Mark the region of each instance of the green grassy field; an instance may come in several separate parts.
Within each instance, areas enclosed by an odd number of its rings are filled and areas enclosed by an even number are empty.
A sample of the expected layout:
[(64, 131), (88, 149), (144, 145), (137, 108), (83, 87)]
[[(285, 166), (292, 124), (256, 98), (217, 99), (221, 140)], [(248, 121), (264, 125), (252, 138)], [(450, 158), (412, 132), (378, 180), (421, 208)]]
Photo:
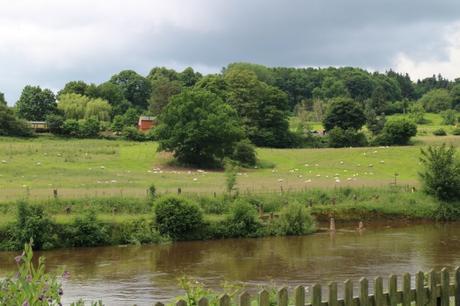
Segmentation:
[[(174, 192), (180, 187), (183, 192), (205, 193), (224, 192), (225, 178), (223, 171), (209, 171), (171, 167), (168, 163), (172, 159), (170, 155), (156, 152), (157, 144), (152, 142), (144, 143), (104, 140), (66, 140), (43, 136), (32, 139), (0, 138), (0, 201), (13, 200), (27, 195), (33, 199), (44, 199), (52, 197), (53, 189), (57, 189), (60, 197), (73, 198), (100, 196), (127, 196), (144, 197), (148, 186), (154, 183), (159, 192)], [(398, 184), (417, 184), (417, 173), (419, 166), (420, 147), (429, 144), (440, 144), (445, 142), (460, 146), (460, 137), (454, 136), (439, 137), (431, 136), (423, 136), (414, 139), (416, 146), (402, 147), (354, 148), (332, 149), (258, 149), (257, 153), (260, 161), (274, 164), (273, 168), (243, 170), (238, 174), (237, 187), (242, 191), (257, 191), (299, 189), (316, 187), (329, 188), (340, 186), (386, 186), (394, 181), (394, 174), (398, 173)]]

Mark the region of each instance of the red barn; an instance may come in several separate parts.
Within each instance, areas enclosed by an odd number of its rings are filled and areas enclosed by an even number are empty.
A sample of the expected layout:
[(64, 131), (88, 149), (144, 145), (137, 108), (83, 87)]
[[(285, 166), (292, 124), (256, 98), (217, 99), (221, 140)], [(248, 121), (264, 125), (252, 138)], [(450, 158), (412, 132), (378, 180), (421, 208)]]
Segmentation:
[(142, 131), (146, 131), (152, 128), (156, 123), (156, 117), (150, 116), (140, 116), (139, 118), (138, 125), (138, 129)]

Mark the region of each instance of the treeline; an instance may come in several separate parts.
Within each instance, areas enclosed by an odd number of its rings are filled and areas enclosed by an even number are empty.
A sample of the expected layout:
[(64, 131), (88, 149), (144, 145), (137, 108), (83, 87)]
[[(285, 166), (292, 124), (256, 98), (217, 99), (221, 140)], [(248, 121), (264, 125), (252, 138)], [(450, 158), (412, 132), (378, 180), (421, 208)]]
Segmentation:
[[(47, 121), (52, 133), (70, 137), (97, 137), (103, 130), (108, 135), (120, 135), (133, 140), (158, 139), (162, 149), (175, 152), (178, 158), (193, 163), (197, 159), (218, 160), (235, 153), (235, 144), (249, 142), (257, 146), (278, 147), (353, 146), (371, 144), (405, 144), (414, 133), (414, 128), (407, 122), (401, 122), (394, 126), (387, 126), (385, 115), (407, 112), (414, 123), (423, 123), (425, 112), (445, 112), (450, 124), (455, 124), (457, 120), (455, 110), (460, 110), (460, 80), (450, 81), (440, 75), (413, 82), (408, 75), (389, 71), (385, 73), (370, 72), (357, 68), (271, 68), (251, 63), (233, 63), (224, 68), (221, 73), (205, 76), (189, 67), (181, 72), (161, 67), (154, 67), (145, 77), (131, 70), (122, 71), (101, 84), (89, 84), (83, 81), (70, 81), (57, 93), (35, 86), (26, 86), (12, 110), (7, 107), (2, 94), (0, 100), (0, 127), (0, 135), (29, 135), (23, 120), (36, 121)], [(147, 135), (139, 133), (135, 127), (140, 115), (157, 116), (159, 128)], [(321, 122), (330, 136), (324, 138), (314, 137), (310, 122)], [(193, 150), (204, 145), (209, 149), (205, 152), (201, 151), (193, 156), (181, 156), (178, 149)], [(342, 111), (349, 112), (356, 110), (362, 119), (341, 116)], [(389, 133), (401, 127), (405, 128), (403, 140)], [(290, 129), (289, 116), (297, 115), (298, 123), (294, 130)], [(198, 133), (180, 132), (184, 129), (195, 129)], [(221, 144), (224, 149), (217, 149), (210, 144)], [(183, 143), (194, 144), (185, 149)], [(363, 133), (364, 124), (370, 133)], [(225, 132), (218, 126), (225, 126)]]

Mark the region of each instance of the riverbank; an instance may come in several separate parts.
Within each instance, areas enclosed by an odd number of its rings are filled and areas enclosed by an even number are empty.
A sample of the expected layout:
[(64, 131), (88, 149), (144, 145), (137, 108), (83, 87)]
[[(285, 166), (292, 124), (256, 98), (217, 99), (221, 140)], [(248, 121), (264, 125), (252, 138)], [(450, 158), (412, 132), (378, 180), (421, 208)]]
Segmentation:
[[(388, 220), (458, 220), (460, 215), (460, 203), (446, 205), (418, 191), (403, 187), (388, 187), (386, 188), (338, 188), (326, 190), (316, 189), (300, 192), (204, 196), (189, 194), (181, 196), (195, 203), (203, 213), (203, 221), (196, 233), (185, 239), (203, 240), (238, 237), (258, 237), (298, 233), (279, 230), (277, 220), (286, 213), (286, 207), (293, 204), (301, 206), (319, 222), (326, 222), (333, 216), (337, 222), (348, 222)], [(170, 241), (170, 237), (160, 234), (154, 216), (153, 199), (126, 198), (119, 197), (115, 198), (54, 199), (43, 201), (28, 201), (0, 203), (0, 250), (20, 249), (22, 244), (19, 240), (31, 236), (35, 237), (36, 248), (45, 249), (68, 247), (80, 247), (110, 245), (141, 244), (162, 243)], [(238, 225), (238, 231), (231, 230), (228, 221), (233, 213), (232, 209), (236, 202), (244, 202), (246, 209), (251, 211), (247, 217), (252, 220)], [(302, 233), (314, 232), (314, 227)], [(18, 215), (18, 209), (24, 210)]]

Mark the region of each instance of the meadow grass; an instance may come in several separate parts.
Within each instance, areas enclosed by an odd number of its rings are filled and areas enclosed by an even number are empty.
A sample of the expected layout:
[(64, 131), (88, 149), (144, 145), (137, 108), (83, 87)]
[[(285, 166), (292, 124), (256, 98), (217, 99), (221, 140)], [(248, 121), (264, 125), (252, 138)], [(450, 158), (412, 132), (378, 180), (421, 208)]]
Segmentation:
[[(182, 168), (171, 166), (172, 155), (164, 153), (157, 153), (157, 143), (153, 142), (138, 143), (119, 140), (87, 140), (65, 139), (43, 136), (31, 139), (9, 138), (0, 138), (0, 202), (27, 197), (31, 199), (53, 199), (53, 189), (57, 189), (59, 198), (122, 197), (145, 197), (148, 186), (154, 183), (159, 193), (176, 192), (179, 187), (184, 192), (202, 194), (225, 193), (225, 176), (223, 170), (206, 170)], [(460, 136), (437, 137), (433, 136), (420, 136), (413, 139), (415, 146), (399, 147), (387, 147), (303, 149), (280, 149), (258, 148), (256, 153), (262, 164), (272, 164), (274, 167), (264, 167), (253, 169), (242, 169), (237, 178), (237, 186), (240, 192), (302, 190), (312, 188), (332, 188), (348, 186), (353, 187), (372, 186), (376, 187), (387, 186), (395, 181), (395, 173), (398, 184), (417, 185), (419, 165), (420, 148), (429, 144), (437, 145), (446, 142), (460, 147)]]

